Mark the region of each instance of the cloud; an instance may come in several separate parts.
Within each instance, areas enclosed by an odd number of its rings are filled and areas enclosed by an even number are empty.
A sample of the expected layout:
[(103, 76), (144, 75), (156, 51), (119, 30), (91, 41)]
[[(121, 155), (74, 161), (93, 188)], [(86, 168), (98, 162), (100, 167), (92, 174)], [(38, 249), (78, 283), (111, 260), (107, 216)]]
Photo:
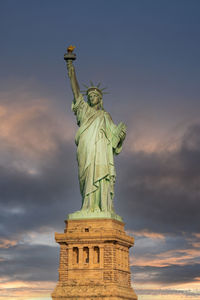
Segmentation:
[[(46, 99), (35, 99), (32, 95), (25, 103), (24, 94), (18, 96), (15, 104), (11, 107), (8, 100), (11, 95), (4, 95), (4, 101), (1, 101), (0, 114), (2, 125), (0, 131), (1, 148), (0, 151), (0, 170), (1, 210), (0, 215), (1, 223), (0, 232), (4, 241), (4, 247), (7, 240), (11, 244), (15, 240), (20, 240), (23, 233), (29, 231), (40, 230), (40, 227), (60, 227), (66, 217), (68, 211), (72, 210), (80, 205), (80, 197), (75, 188), (74, 183), (78, 186), (77, 171), (74, 165), (76, 164), (75, 151), (75, 146), (72, 137), (73, 128), (71, 128), (68, 118), (64, 119), (57, 116), (50, 102)], [(74, 197), (77, 197), (77, 203), (74, 204)], [(63, 216), (59, 219), (59, 215)]]
[(15, 246), (17, 244), (17, 240), (12, 240), (6, 239), (2, 238), (4, 239), (0, 239), (0, 248), (7, 248), (5, 249)]
[(59, 254), (57, 247), (52, 247), (44, 245), (38, 245), (20, 244), (12, 248), (9, 248), (5, 250), (1, 250), (3, 259), (0, 263), (0, 276), (9, 278), (10, 282), (18, 280), (21, 281), (56, 281), (57, 277), (58, 262)]
[(158, 233), (195, 232), (199, 231), (198, 227), (200, 215), (199, 189), (200, 183), (200, 171), (198, 162), (200, 158), (200, 149), (199, 145), (200, 141), (200, 124), (195, 124), (187, 129), (186, 133), (183, 136), (179, 148), (174, 151), (166, 151), (150, 153), (142, 151), (130, 153), (121, 157), (120, 164), (120, 170), (117, 182), (117, 190), (116, 194), (121, 201), (117, 202), (118, 209), (124, 217), (127, 222), (129, 228), (134, 228), (136, 231), (149, 229), (147, 230)]
[(5, 299), (16, 299), (25, 300), (42, 299), (47, 300), (51, 299), (50, 294), (54, 288), (55, 284), (54, 282), (44, 281), (43, 280), (42, 285), (40, 281), (31, 281), (27, 282), (16, 280), (18, 281), (8, 282), (4, 282), (0, 283), (0, 299), (4, 300)]
[(144, 237), (154, 239), (165, 239), (165, 235), (163, 234), (158, 233), (154, 232), (151, 232), (147, 230), (133, 231), (127, 230), (127, 234), (129, 234), (139, 237)]
[[(181, 289), (180, 290), (176, 289), (137, 289), (137, 294), (142, 295), (155, 295), (153, 296), (159, 295), (163, 295), (161, 296), (168, 295), (168, 296), (172, 295), (174, 296), (179, 295), (182, 297), (177, 299), (188, 299), (183, 296), (191, 296), (197, 299), (200, 295), (200, 291), (193, 291), (190, 289), (185, 290)], [(169, 299), (172, 297), (168, 298)], [(188, 298), (190, 299), (192, 298)]]
[[(199, 278), (199, 272), (200, 264), (196, 263), (198, 264), (185, 265), (183, 266), (179, 265), (175, 265), (162, 267), (133, 267), (131, 268), (133, 275), (133, 279), (135, 276), (135, 280), (137, 280), (141, 283), (141, 282), (150, 284), (151, 283), (160, 283), (164, 285), (174, 285), (178, 283), (184, 283), (195, 282), (200, 283)], [(147, 275), (143, 277), (143, 274)], [(138, 275), (138, 279), (137, 278)]]
[(179, 284), (184, 285), (189, 282), (190, 284), (199, 283), (200, 254), (200, 248), (195, 248), (194, 245), (198, 244), (199, 237), (195, 235), (188, 235), (183, 234), (179, 236), (177, 235), (165, 235), (163, 239), (158, 236), (156, 239), (153, 233), (148, 237), (144, 231), (144, 235), (136, 233), (135, 244), (130, 253), (130, 263), (132, 271), (134, 283), (141, 285), (142, 284), (145, 289), (144, 283), (147, 289), (149, 284), (160, 285), (160, 286), (164, 285), (173, 286)]

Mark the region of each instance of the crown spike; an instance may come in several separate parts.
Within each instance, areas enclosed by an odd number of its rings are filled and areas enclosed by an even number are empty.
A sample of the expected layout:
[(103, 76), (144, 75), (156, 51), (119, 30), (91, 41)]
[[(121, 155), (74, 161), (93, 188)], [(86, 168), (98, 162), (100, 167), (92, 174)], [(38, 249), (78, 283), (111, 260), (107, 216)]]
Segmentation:
[(84, 91), (80, 91), (85, 94), (82, 95), (88, 95), (88, 92), (93, 90), (94, 92), (95, 90), (98, 91), (101, 95), (106, 94), (110, 94), (106, 92), (107, 93), (103, 92), (106, 88), (107, 90), (107, 87), (101, 89), (100, 87), (101, 83), (100, 81), (97, 85), (97, 86), (94, 85), (92, 81), (90, 81), (90, 85), (92, 86), (88, 86), (84, 84), (82, 85), (87, 89)]

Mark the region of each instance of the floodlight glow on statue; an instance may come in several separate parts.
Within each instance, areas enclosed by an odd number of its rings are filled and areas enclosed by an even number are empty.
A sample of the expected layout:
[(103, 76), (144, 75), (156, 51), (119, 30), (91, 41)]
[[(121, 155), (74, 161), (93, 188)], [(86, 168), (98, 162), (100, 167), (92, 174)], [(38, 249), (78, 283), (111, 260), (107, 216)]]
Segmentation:
[(95, 87), (92, 83), (86, 90), (87, 102), (84, 99), (83, 95), (80, 90), (76, 76), (75, 69), (73, 65), (73, 60), (75, 60), (76, 56), (73, 52), (75, 47), (69, 46), (64, 57), (67, 64), (67, 68), (72, 90), (74, 97), (72, 104), (72, 109), (76, 116), (78, 126), (80, 127), (76, 133), (75, 142), (77, 146), (77, 154), (80, 189), (82, 197), (82, 205), (81, 210), (68, 216), (69, 219), (92, 218), (112, 218), (120, 220), (122, 219), (114, 211), (113, 203), (114, 191), (114, 186), (116, 175), (113, 156), (120, 153), (122, 149), (122, 145), (126, 135), (126, 126), (121, 122), (117, 127), (113, 122), (111, 116), (103, 109), (103, 89), (100, 89), (99, 84)]

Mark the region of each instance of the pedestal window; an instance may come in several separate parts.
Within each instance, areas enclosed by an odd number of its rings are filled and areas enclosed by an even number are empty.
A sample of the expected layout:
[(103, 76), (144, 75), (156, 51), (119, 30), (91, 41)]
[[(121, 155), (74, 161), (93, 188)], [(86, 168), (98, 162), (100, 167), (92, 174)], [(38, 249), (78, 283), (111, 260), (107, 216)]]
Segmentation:
[(79, 251), (78, 247), (73, 247), (73, 262), (74, 264), (78, 264), (79, 262)]
[(89, 263), (89, 248), (88, 247), (84, 247), (83, 250), (83, 259), (84, 263)]
[(100, 248), (97, 246), (95, 246), (94, 249), (94, 263), (96, 264), (100, 263)]

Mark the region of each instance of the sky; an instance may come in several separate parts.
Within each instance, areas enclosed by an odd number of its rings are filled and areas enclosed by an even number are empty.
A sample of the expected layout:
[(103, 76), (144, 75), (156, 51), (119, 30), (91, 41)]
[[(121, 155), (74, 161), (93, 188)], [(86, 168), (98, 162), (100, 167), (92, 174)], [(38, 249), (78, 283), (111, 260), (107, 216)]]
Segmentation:
[(66, 215), (80, 209), (81, 204), (74, 138), (77, 127), (75, 118), (71, 110), (72, 94), (63, 58), (67, 45), (75, 45), (77, 58), (75, 64), (78, 80), (82, 89), (92, 81), (108, 88), (109, 94), (104, 96), (104, 107), (111, 115), (116, 124), (122, 121), (127, 124), (127, 135), (122, 152), (115, 160), (117, 173), (114, 204), (116, 212), (122, 216), (128, 233), (135, 237), (135, 244), (130, 253), (130, 260), (133, 286), (140, 300), (200, 300), (200, 116), (200, 83), (200, 2), (196, 0), (73, 0), (42, 0), (0, 0), (0, 9), (0, 201), (0, 300), (51, 300), (50, 295), (58, 279), (59, 247), (54, 240), (54, 232), (63, 232)]

